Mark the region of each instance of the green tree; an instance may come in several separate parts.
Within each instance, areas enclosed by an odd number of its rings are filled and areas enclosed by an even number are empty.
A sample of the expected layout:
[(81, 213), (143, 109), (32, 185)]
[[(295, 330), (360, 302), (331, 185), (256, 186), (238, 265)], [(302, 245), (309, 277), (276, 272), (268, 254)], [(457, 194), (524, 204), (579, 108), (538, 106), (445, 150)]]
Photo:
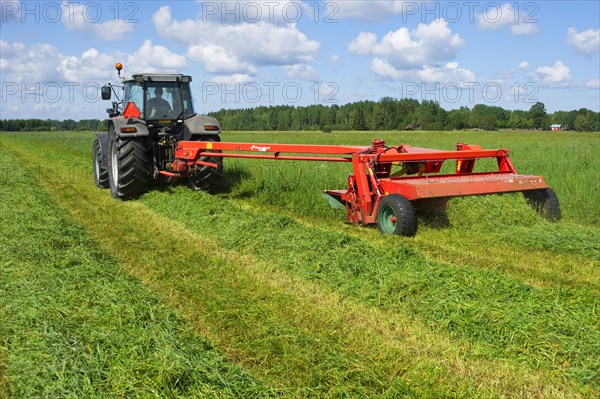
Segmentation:
[(542, 127), (545, 118), (547, 114), (545, 106), (542, 102), (537, 102), (530, 108), (529, 113), (529, 117), (533, 120), (533, 125), (536, 129)]

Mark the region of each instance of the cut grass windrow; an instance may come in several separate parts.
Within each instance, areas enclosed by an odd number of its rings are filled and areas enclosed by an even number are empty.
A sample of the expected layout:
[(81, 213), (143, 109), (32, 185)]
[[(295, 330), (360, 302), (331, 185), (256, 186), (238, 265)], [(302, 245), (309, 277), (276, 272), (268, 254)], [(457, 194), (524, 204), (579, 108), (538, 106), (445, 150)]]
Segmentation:
[[(197, 337), (181, 317), (159, 302), (158, 297), (123, 271), (115, 260), (104, 253), (82, 228), (39, 187), (32, 174), (4, 173), (0, 186), (1, 257), (0, 274), (0, 398), (180, 398), (270, 397), (275, 393), (267, 385), (259, 383), (239, 367), (226, 362), (207, 340)], [(4, 165), (18, 165), (18, 161), (3, 150), (0, 159)]]
[[(460, 397), (571, 397), (593, 395), (593, 388), (580, 385), (550, 369), (533, 370), (513, 360), (490, 359), (488, 354), (477, 352), (484, 347), (450, 339), (405, 312), (381, 309), (345, 298), (324, 286), (296, 276), (249, 253), (253, 248), (248, 237), (244, 250), (231, 251), (211, 237), (223, 233), (214, 226), (208, 234), (193, 232), (181, 224), (156, 214), (139, 202), (119, 203), (94, 187), (87, 176), (74, 176), (60, 161), (54, 162), (17, 147), (9, 146), (30, 169), (39, 170), (38, 182), (97, 239), (119, 259), (128, 271), (165, 296), (168, 303), (179, 308), (200, 334), (215, 340), (222, 349), (239, 362), (278, 387), (287, 388), (291, 396), (334, 396), (348, 394), (369, 396)], [(403, 302), (431, 284), (418, 274), (429, 274), (438, 281), (447, 277), (455, 283), (464, 269), (454, 273), (446, 269), (437, 272), (431, 266), (422, 272), (408, 261), (407, 266), (419, 284), (395, 282), (387, 288)], [(351, 287), (366, 276), (351, 262), (344, 271), (339, 264), (330, 270), (341, 275), (354, 274), (354, 279), (347, 280)], [(340, 236), (330, 243), (345, 250), (348, 261), (357, 255), (352, 237)], [(269, 229), (283, 229), (287, 226), (295, 227), (293, 219), (279, 217)], [(303, 253), (311, 248), (310, 232), (300, 232), (298, 240), (306, 240)], [(180, 199), (188, 207), (182, 212), (191, 212), (189, 219), (196, 219), (193, 210), (199, 204)], [(224, 210), (205, 208), (205, 214), (217, 220)], [(241, 223), (234, 227), (239, 233), (251, 227), (250, 223)], [(374, 257), (370, 265), (375, 273), (382, 264)], [(415, 254), (401, 246), (400, 253), (410, 258)], [(499, 285), (520, 286), (510, 280), (502, 279)], [(469, 289), (470, 294), (476, 296), (479, 283)], [(245, 243), (231, 233), (228, 239)], [(330, 262), (324, 262), (320, 269), (327, 271)], [(522, 295), (530, 295), (532, 290), (524, 288)], [(53, 178), (69, 184), (50, 183)], [(450, 306), (455, 298), (450, 297), (446, 304)], [(314, 255), (321, 248), (312, 247)], [(196, 200), (211, 197), (199, 195)], [(369, 294), (367, 288), (362, 298)]]

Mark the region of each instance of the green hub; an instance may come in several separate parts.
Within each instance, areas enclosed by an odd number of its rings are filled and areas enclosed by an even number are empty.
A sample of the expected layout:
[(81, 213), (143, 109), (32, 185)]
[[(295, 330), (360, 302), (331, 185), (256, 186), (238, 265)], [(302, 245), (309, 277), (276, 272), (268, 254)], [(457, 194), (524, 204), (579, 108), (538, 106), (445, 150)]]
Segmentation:
[(381, 229), (384, 234), (394, 234), (396, 229), (397, 217), (395, 213), (393, 208), (389, 206), (384, 206), (380, 211), (379, 217)]

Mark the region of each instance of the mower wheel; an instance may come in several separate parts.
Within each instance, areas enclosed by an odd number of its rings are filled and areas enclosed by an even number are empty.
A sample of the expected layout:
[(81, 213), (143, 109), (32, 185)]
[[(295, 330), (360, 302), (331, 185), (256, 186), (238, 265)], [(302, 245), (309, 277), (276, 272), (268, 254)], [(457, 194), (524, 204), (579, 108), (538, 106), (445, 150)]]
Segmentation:
[(93, 165), (94, 181), (97, 187), (105, 189), (109, 187), (109, 174), (108, 169), (101, 166), (102, 152), (101, 144), (97, 138), (93, 145)]
[[(192, 189), (199, 191), (218, 192), (221, 186), (223, 175), (223, 157), (216, 157), (202, 156), (199, 160), (212, 163), (217, 164), (218, 168), (214, 168), (209, 166), (199, 165), (194, 175), (189, 179), (189, 183)], [(220, 142), (220, 138), (217, 136), (201, 136), (197, 137), (193, 137), (191, 140), (197, 141), (216, 142)], [(220, 153), (220, 150), (209, 150), (206, 152), (211, 152)]]
[(384, 197), (380, 202), (377, 212), (377, 222), (380, 232), (387, 235), (392, 234), (403, 236), (415, 236), (418, 226), (415, 211), (410, 201), (403, 196), (398, 194), (391, 194)]
[(123, 200), (127, 200), (136, 198), (147, 191), (150, 178), (148, 163), (147, 138), (145, 137), (126, 139), (116, 138), (110, 145), (111, 150), (109, 154), (109, 180), (112, 197)]
[(555, 192), (551, 188), (545, 189), (524, 191), (522, 192), (528, 202), (534, 209), (548, 220), (555, 223), (561, 219), (561, 213), (559, 200)]

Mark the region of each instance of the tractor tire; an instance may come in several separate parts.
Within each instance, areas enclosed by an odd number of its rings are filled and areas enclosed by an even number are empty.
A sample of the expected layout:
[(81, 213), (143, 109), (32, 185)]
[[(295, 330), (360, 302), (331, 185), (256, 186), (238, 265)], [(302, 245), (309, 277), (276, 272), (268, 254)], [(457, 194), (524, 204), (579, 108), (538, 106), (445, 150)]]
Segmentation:
[(102, 152), (101, 144), (97, 138), (93, 145), (93, 165), (94, 181), (96, 186), (100, 188), (104, 189), (109, 187), (109, 173), (108, 169), (101, 166)]
[(150, 179), (147, 144), (147, 137), (125, 139), (117, 138), (110, 144), (109, 163), (109, 180), (111, 193), (114, 198), (125, 200), (133, 199), (138, 197), (147, 191)]
[(416, 215), (414, 208), (410, 201), (403, 196), (398, 194), (391, 194), (386, 196), (380, 201), (377, 212), (377, 221), (378, 227), (381, 233), (387, 235), (393, 234), (401, 236), (413, 236), (417, 233), (418, 225)]
[[(208, 166), (198, 165), (198, 168), (193, 176), (189, 180), (189, 184), (191, 188), (197, 191), (207, 191), (213, 193), (219, 192), (222, 186), (223, 174), (223, 157), (214, 157), (204, 156), (199, 159), (205, 162), (209, 162), (219, 165), (216, 169)], [(208, 137), (204, 136), (194, 137), (190, 140), (195, 141), (220, 142), (220, 138), (217, 136), (212, 136)], [(220, 153), (220, 150), (208, 151), (211, 152)]]
[(529, 204), (539, 213), (549, 221), (556, 222), (561, 219), (561, 212), (559, 200), (555, 192), (551, 188), (545, 189), (523, 191), (523, 194)]

